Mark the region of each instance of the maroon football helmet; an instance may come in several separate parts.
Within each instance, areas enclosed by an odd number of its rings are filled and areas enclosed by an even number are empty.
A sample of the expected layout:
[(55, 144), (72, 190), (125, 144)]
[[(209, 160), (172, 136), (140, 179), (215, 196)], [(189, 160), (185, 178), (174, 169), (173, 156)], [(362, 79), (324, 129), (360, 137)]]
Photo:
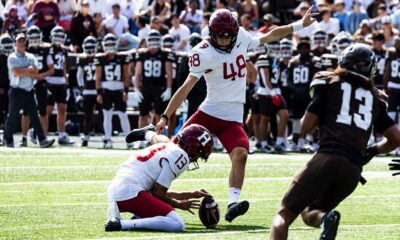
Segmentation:
[(213, 145), (213, 139), (209, 131), (204, 127), (200, 125), (196, 124), (191, 124), (180, 131), (177, 136), (178, 143), (181, 147), (188, 155), (190, 159), (190, 162), (194, 164), (196, 170), (198, 167), (197, 160), (199, 157), (207, 161), (208, 158), (212, 151)]
[[(214, 12), (211, 16), (209, 22), (209, 33), (211, 40), (211, 45), (219, 51), (225, 53), (230, 53), (236, 42), (239, 29), (239, 24), (237, 19), (229, 10), (225, 9), (219, 9)], [(226, 46), (221, 46), (217, 44), (217, 38), (231, 38), (230, 44)]]

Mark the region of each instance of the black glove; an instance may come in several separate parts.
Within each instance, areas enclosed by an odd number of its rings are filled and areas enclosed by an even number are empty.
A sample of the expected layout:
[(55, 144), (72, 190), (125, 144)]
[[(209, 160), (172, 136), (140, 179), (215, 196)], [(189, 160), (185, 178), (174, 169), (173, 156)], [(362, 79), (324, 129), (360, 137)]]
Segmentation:
[(399, 172), (396, 172), (392, 174), (393, 176), (400, 175), (400, 163), (400, 159), (393, 159), (391, 160), (393, 161), (388, 164), (390, 168), (388, 169), (393, 170), (398, 170)]
[(366, 164), (374, 157), (379, 154), (378, 149), (376, 144), (372, 144), (367, 147), (366, 154), (366, 161), (365, 165)]

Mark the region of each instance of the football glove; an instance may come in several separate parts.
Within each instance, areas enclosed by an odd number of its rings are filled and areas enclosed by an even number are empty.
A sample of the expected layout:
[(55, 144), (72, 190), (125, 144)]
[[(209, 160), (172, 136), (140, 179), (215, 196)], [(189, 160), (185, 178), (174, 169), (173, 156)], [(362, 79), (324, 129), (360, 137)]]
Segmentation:
[(365, 165), (366, 164), (374, 157), (379, 154), (378, 149), (376, 144), (372, 144), (367, 147), (366, 154), (366, 161)]
[(139, 103), (141, 103), (142, 99), (143, 101), (143, 96), (139, 89), (138, 88), (134, 88), (133, 96), (135, 100)]
[(399, 171), (392, 174), (393, 176), (400, 175), (400, 159), (393, 159), (391, 160), (393, 161), (388, 164), (390, 168), (388, 169), (392, 170), (396, 170)]
[(166, 89), (161, 95), (162, 101), (165, 102), (169, 100), (170, 100), (172, 92), (171, 88), (166, 88)]

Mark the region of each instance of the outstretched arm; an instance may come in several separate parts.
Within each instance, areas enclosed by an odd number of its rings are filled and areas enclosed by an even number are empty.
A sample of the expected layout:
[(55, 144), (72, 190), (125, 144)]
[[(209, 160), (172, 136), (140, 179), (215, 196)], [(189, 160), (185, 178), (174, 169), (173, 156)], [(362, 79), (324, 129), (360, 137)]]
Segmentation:
[(303, 18), (301, 20), (291, 24), (282, 26), (275, 28), (266, 34), (262, 35), (259, 39), (260, 41), (260, 45), (263, 45), (269, 42), (275, 41), (279, 40), (292, 33), (303, 28), (303, 27), (307, 27), (316, 21), (317, 20), (312, 17), (318, 15), (318, 13), (311, 13), (311, 10), (313, 6), (311, 6), (307, 11)]

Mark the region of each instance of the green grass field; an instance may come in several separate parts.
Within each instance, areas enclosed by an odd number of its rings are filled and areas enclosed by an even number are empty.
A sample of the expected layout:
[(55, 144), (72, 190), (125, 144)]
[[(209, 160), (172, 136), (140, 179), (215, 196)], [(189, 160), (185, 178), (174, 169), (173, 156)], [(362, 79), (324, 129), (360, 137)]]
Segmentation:
[[(205, 229), (201, 224), (197, 215), (192, 215), (187, 212), (177, 210), (186, 222), (186, 231), (182, 233), (167, 233), (146, 231), (106, 233), (103, 226), (106, 219), (107, 203), (106, 189), (119, 164), (129, 157), (132, 151), (83, 149), (75, 148), (58, 148), (42, 150), (33, 148), (11, 150), (0, 148), (0, 239), (175, 239), (264, 239), (268, 237), (270, 223), (294, 174), (312, 155), (274, 155), (258, 154), (250, 155), (248, 160), (245, 183), (241, 197), (250, 201), (249, 213), (230, 224), (221, 219), (218, 227), (214, 230)], [(366, 167), (364, 175), (369, 181), (364, 187), (360, 185), (350, 197), (337, 208), (343, 214), (337, 239), (377, 240), (384, 239), (400, 240), (400, 177), (391, 177), (387, 167), (388, 158), (378, 158)], [(201, 164), (199, 170), (185, 173), (173, 183), (172, 190), (183, 191), (205, 188), (214, 195), (220, 206), (222, 218), (225, 212), (227, 201), (227, 179), (231, 162), (226, 154), (213, 154), (207, 164)], [(298, 218), (289, 231), (289, 239), (318, 239), (320, 230), (307, 227)]]

